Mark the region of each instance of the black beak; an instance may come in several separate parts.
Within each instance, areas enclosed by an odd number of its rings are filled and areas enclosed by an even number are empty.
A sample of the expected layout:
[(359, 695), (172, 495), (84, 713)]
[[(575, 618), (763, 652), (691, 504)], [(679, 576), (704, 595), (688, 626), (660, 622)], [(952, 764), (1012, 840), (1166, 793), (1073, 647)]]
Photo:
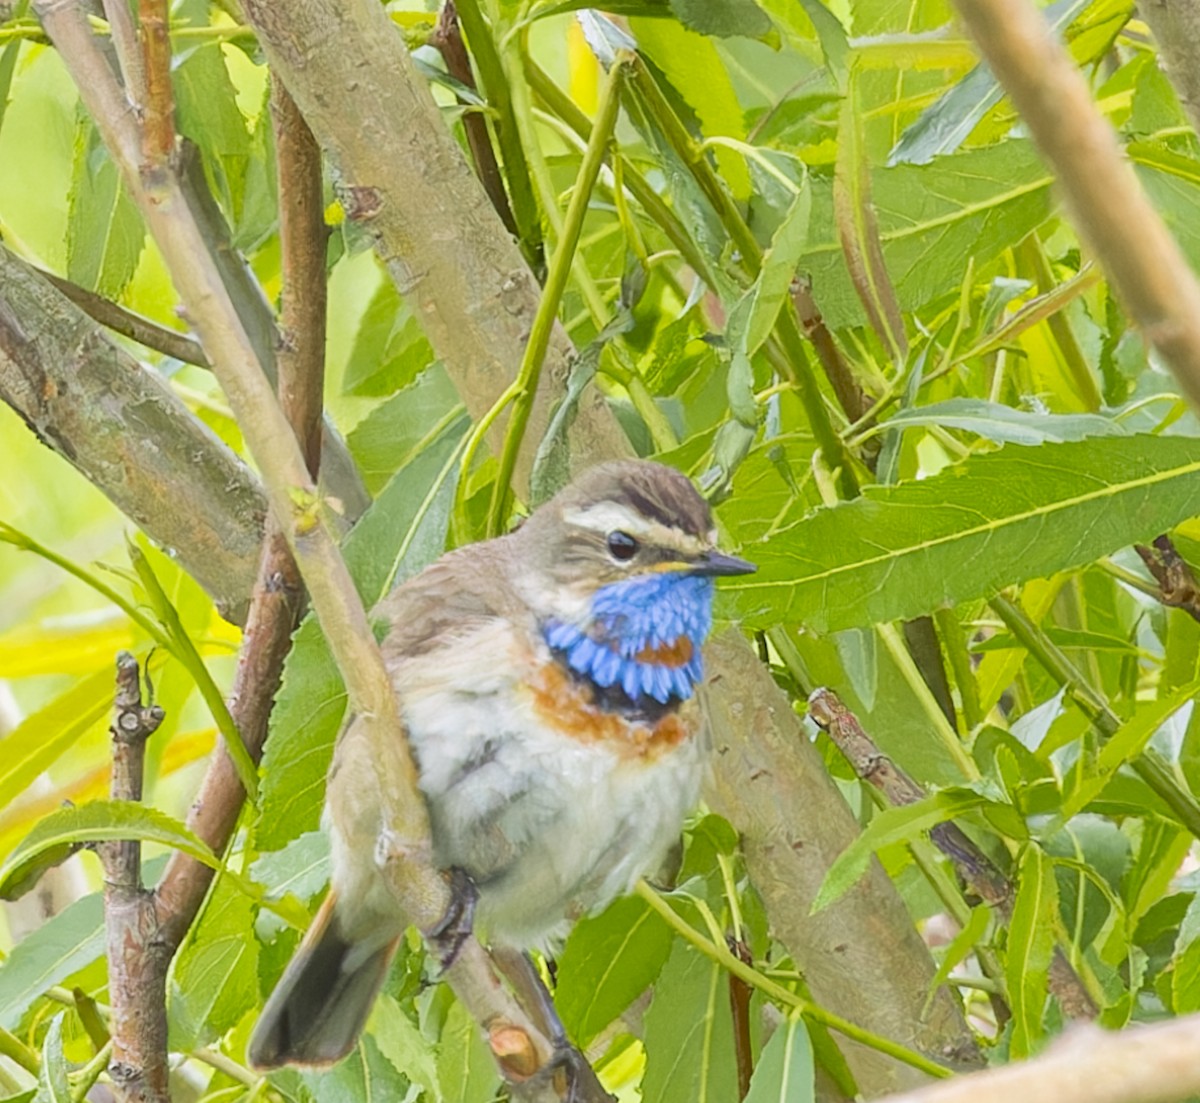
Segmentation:
[(743, 575), (753, 573), (757, 570), (756, 565), (746, 560), (713, 550), (704, 553), (694, 561), (689, 573), (706, 577)]

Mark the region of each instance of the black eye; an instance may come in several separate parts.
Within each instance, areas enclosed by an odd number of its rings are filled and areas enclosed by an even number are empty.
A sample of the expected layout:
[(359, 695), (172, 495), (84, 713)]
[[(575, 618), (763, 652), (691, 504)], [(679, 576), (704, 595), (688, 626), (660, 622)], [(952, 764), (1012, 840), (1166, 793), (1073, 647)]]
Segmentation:
[(637, 539), (622, 531), (614, 531), (607, 536), (607, 548), (611, 555), (619, 561), (628, 561), (637, 553), (639, 546)]

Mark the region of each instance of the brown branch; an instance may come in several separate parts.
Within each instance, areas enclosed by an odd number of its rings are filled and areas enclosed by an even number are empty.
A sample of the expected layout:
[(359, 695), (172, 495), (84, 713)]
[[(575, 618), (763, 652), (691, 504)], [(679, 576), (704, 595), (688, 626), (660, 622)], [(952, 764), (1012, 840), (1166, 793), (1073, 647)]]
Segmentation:
[(140, 39), (145, 80), (145, 100), (138, 105), (142, 110), (142, 132), (143, 172), (163, 171), (171, 164), (175, 150), (174, 100), (170, 76), (171, 48), (169, 33), (169, 12), (166, 0), (139, 0), (138, 6)]
[(309, 474), (316, 478), (320, 464), (327, 304), (326, 247), (329, 231), (324, 220), (321, 152), (308, 126), (281, 81), (272, 81), (270, 105), (278, 165), (281, 259), (283, 282), (280, 316), (280, 347), (277, 355), (280, 404), (300, 443)]
[(1027, 0), (953, 0), (978, 47), (1017, 108), (1042, 153), (1055, 172), (1071, 218), (1101, 264), (1131, 316), (1158, 351), (1193, 404), (1200, 407), (1200, 287), (1180, 249), (1142, 189), (1111, 126), (1096, 107), (1087, 84), (1069, 54), (1050, 31), (1041, 13)]
[[(113, 1049), (108, 1071), (119, 1099), (150, 1103), (169, 1103), (165, 1004), (160, 1015), (154, 1009), (164, 1001), (147, 985), (150, 978), (145, 961), (160, 960), (164, 973), (168, 955), (159, 941), (153, 898), (142, 886), (139, 841), (113, 841), (96, 846), (105, 871), (104, 893)], [(133, 655), (122, 651), (117, 658), (117, 686), (114, 722), (111, 729), (113, 752), (111, 794), (114, 800), (141, 801), (146, 741), (164, 719), (161, 707), (142, 705), (139, 667)]]
[(1134, 1025), (1116, 1033), (1090, 1026), (1076, 1026), (1036, 1058), (948, 1080), (915, 1092), (889, 1097), (888, 1103), (1020, 1103), (1173, 1103), (1200, 1094), (1200, 1016), (1194, 1015), (1151, 1025)]
[(1178, 552), (1168, 536), (1162, 535), (1153, 540), (1153, 548), (1136, 544), (1136, 550), (1160, 587), (1160, 599), (1164, 605), (1181, 609), (1200, 622), (1200, 587), (1189, 565)]
[[(731, 974), (728, 979), (730, 1003), (738, 1083), (738, 1098), (743, 1101), (749, 1093), (754, 1064), (751, 1037), (751, 1005), (752, 989), (744, 980)], [(746, 942), (728, 935), (726, 940), (729, 951), (746, 965), (753, 965), (753, 957)]]
[[(926, 796), (925, 790), (882, 752), (862, 727), (857, 718), (832, 690), (820, 687), (809, 696), (809, 715), (830, 737), (843, 753), (858, 777), (880, 791), (890, 805), (899, 806), (915, 803)], [(931, 828), (930, 835), (937, 848), (945, 854), (968, 889), (995, 910), (1004, 921), (1011, 920), (1015, 892), (1011, 882), (979, 847), (952, 821)], [(1060, 948), (1056, 947), (1050, 968), (1049, 987), (1069, 1018), (1091, 1020), (1097, 1018), (1098, 1011), (1083, 983)]]
[(790, 293), (802, 335), (812, 343), (840, 406), (851, 424), (860, 421), (870, 407), (857, 380), (842, 356), (814, 298), (811, 280), (806, 276), (796, 276), (790, 286)]
[[(485, 117), (480, 112), (468, 111), (462, 118), (465, 135), (478, 176), (492, 205), (510, 234), (518, 237), (518, 231), (489, 134)], [(428, 43), (438, 49), (442, 56), (448, 73), (463, 85), (474, 90), (477, 86), (462, 36), (454, 0), (444, 0), (436, 27)]]

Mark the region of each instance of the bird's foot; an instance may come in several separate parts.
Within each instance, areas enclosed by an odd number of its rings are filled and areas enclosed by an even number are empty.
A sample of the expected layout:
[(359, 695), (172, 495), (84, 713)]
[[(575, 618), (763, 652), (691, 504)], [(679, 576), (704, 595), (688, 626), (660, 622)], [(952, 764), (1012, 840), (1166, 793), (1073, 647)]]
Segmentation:
[(438, 958), (442, 972), (448, 970), (457, 959), (463, 945), (473, 932), (474, 913), (478, 897), (478, 890), (470, 875), (459, 867), (453, 867), (445, 873), (450, 887), (450, 900), (445, 913), (434, 928), (427, 933), (427, 941)]
[(552, 1079), (557, 1095), (566, 1103), (615, 1103), (615, 1098), (604, 1089), (592, 1067), (576, 1047), (564, 1039), (559, 1039), (556, 1044), (555, 1054), (539, 1075), (549, 1075)]

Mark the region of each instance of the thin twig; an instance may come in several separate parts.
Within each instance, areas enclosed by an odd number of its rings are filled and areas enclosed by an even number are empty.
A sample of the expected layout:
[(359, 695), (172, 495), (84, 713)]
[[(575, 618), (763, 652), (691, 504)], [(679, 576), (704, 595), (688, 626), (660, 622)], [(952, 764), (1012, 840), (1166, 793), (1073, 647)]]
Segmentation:
[[(832, 690), (819, 687), (809, 698), (809, 716), (826, 732), (843, 753), (858, 776), (880, 791), (890, 805), (899, 806), (915, 803), (925, 797), (925, 791), (878, 748), (855, 716)], [(967, 888), (991, 907), (1006, 921), (1011, 919), (1015, 893), (1011, 882), (976, 844), (952, 821), (932, 827), (929, 837), (949, 860)], [(1098, 1010), (1084, 984), (1061, 949), (1056, 947), (1050, 969), (1049, 986), (1068, 1018), (1092, 1020), (1098, 1016)]]
[(842, 409), (850, 423), (857, 423), (866, 416), (871, 404), (867, 400), (858, 382), (840, 352), (813, 296), (811, 279), (806, 276), (798, 276), (791, 282), (790, 293), (802, 334), (811, 342)]
[(591, 195), (606, 155), (619, 112), (621, 87), (630, 64), (630, 57), (618, 57), (612, 66), (601, 99), (596, 119), (567, 210), (562, 233), (550, 261), (545, 288), (533, 324), (517, 379), (512, 411), (507, 428), (489, 514), (489, 535), (500, 535), (507, 520), (506, 505), (517, 457), (538, 389), (538, 381), (552, 332), (557, 322), (557, 312), (568, 280)]
[[(119, 1100), (169, 1103), (166, 1000), (153, 989), (153, 970), (145, 966), (154, 959), (164, 967), (169, 955), (157, 938), (154, 900), (142, 885), (140, 842), (119, 841), (100, 844), (97, 849), (105, 871), (104, 899), (113, 1048), (108, 1070)], [(113, 754), (111, 794), (114, 800), (139, 802), (142, 795), (146, 741), (164, 719), (161, 707), (142, 704), (140, 671), (136, 659), (126, 651), (117, 657), (117, 687), (114, 722), (111, 729)]]
[[(518, 235), (518, 229), (508, 199), (503, 180), (491, 141), (486, 118), (480, 112), (468, 112), (462, 116), (462, 123), (476, 171), (488, 197), (510, 234)], [(448, 73), (467, 88), (476, 89), (476, 84), (468, 55), (461, 34), (455, 0), (444, 0), (437, 24), (428, 43), (439, 50), (445, 63)]]
[(323, 186), (321, 152), (309, 127), (282, 83), (277, 79), (272, 82), (270, 102), (278, 165), (281, 260), (283, 279), (279, 327), (281, 342), (277, 357), (280, 404), (301, 445), (309, 475), (316, 478), (320, 462), (327, 302), (326, 247), (329, 231), (323, 215)]
[(146, 77), (143, 58), (132, 16), (129, 0), (103, 0), (103, 7), (127, 95), (131, 103), (140, 109), (146, 103)]

